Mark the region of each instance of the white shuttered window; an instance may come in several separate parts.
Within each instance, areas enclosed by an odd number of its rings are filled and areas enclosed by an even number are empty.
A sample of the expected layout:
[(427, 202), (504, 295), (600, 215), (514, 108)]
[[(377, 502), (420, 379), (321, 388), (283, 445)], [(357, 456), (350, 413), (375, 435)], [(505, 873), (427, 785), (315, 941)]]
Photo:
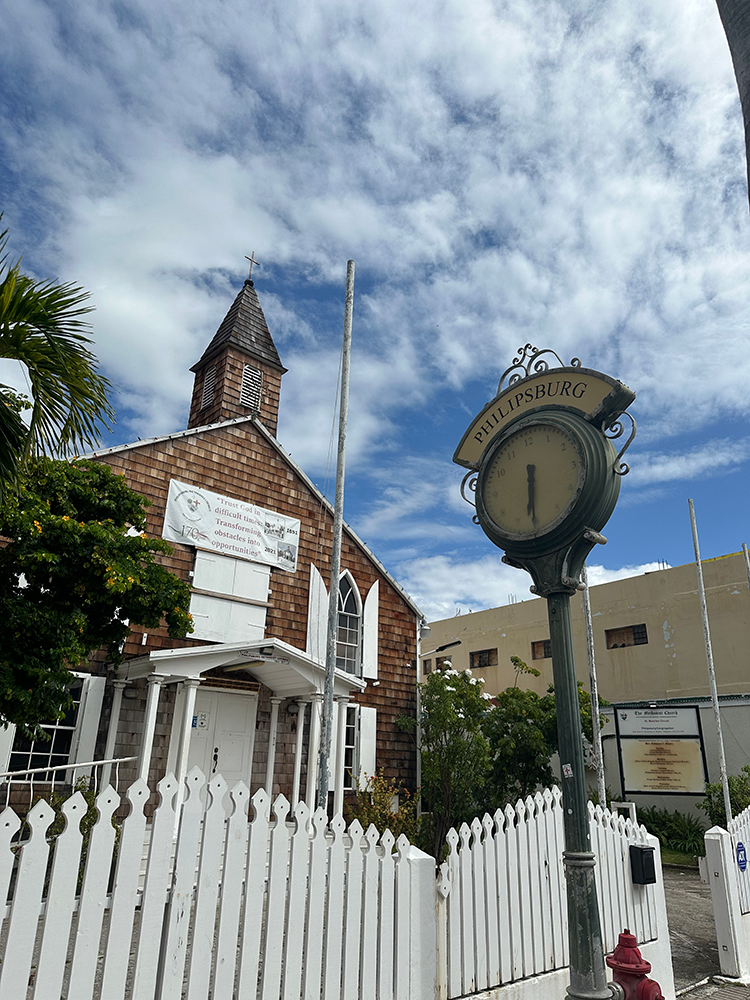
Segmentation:
[(237, 642), (263, 638), (265, 630), (266, 608), (246, 601), (267, 602), (269, 591), (270, 566), (198, 550), (196, 554), (193, 582), (194, 589), (209, 593), (194, 593), (191, 598), (190, 610), (195, 621), (192, 637), (217, 642)]

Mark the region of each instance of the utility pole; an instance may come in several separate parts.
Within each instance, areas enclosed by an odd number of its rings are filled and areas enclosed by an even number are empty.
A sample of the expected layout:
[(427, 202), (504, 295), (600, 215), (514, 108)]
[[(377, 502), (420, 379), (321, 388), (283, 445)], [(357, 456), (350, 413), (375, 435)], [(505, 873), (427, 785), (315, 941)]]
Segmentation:
[(723, 793), (727, 826), (732, 818), (732, 810), (728, 782), (720, 711), (716, 681), (704, 584), (693, 499), (688, 499), (689, 506), (697, 572), (700, 603), (705, 644), (711, 696), (718, 741), (720, 776)]
[(323, 727), (319, 756), (319, 779), (317, 805), (327, 810), (329, 785), (329, 767), (333, 714), (333, 695), (338, 618), (339, 584), (341, 562), (346, 444), (347, 429), (354, 287), (355, 262), (349, 259), (347, 266), (345, 310), (342, 355), (342, 370), (340, 400), (338, 450), (335, 495), (332, 554), (329, 599), (323, 715)]
[(606, 808), (606, 790), (600, 720), (598, 688), (595, 659), (594, 641), (587, 568), (584, 563), (581, 574), (581, 581), (584, 586), (582, 594), (587, 643), (592, 711), (593, 742), (597, 771), (597, 784), (599, 804), (602, 808)]

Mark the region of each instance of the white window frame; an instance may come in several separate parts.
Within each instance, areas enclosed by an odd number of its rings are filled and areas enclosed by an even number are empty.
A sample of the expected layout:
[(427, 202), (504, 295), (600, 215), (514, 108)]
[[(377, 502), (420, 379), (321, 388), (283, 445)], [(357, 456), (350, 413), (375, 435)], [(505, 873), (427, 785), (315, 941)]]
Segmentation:
[[(354, 578), (349, 570), (345, 570), (339, 577), (337, 621), (337, 633), (336, 666), (353, 676), (362, 677), (363, 606), (360, 593)], [(338, 654), (340, 624), (342, 615), (357, 618), (357, 639), (353, 671), (348, 671), (343, 667), (339, 667), (339, 652)], [(357, 610), (356, 615), (343, 610), (341, 606), (341, 584), (345, 578), (349, 581)], [(354, 647), (354, 643), (342, 643), (350, 648)]]
[[(343, 787), (345, 791), (354, 791), (358, 786), (359, 764), (359, 705), (350, 702), (346, 707), (346, 718), (344, 738), (344, 766)], [(354, 738), (349, 740), (350, 735)]]
[[(93, 760), (100, 719), (106, 680), (104, 676), (96, 676), (83, 672), (71, 671), (72, 676), (83, 681), (79, 706), (67, 761), (61, 763), (75, 764), (79, 761)], [(16, 734), (16, 725), (9, 725), (0, 738), (0, 763), (4, 772), (8, 770)], [(57, 772), (54, 776), (55, 780), (72, 781), (73, 770), (64, 772)], [(51, 744), (40, 742), (40, 752), (52, 751)], [(44, 783), (44, 775), (36, 775), (33, 780)], [(88, 772), (75, 770), (75, 776), (79, 777)], [(25, 782), (30, 779), (24, 776), (14, 780)]]
[[(366, 788), (367, 780), (375, 774), (377, 769), (376, 750), (377, 712), (375, 708), (350, 702), (347, 706), (347, 716), (344, 749), (344, 791), (351, 791)], [(354, 743), (348, 739), (352, 727), (354, 731)], [(349, 764), (347, 767), (347, 750), (349, 753)]]

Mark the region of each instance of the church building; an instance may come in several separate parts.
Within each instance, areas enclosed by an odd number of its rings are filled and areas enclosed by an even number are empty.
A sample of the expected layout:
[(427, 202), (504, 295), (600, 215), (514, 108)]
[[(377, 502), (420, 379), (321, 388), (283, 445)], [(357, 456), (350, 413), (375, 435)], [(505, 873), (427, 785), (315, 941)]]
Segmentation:
[[(252, 280), (247, 280), (193, 371), (195, 376), (187, 430), (98, 451), (90, 457), (125, 475), (129, 486), (149, 498), (148, 533), (169, 539), (174, 553), (163, 561), (177, 575), (190, 582), (194, 632), (183, 640), (171, 640), (163, 629), (148, 633), (135, 625), (125, 646), (125, 662), (116, 670), (96, 662), (76, 679), (76, 711), (51, 727), (52, 742), (29, 746), (4, 733), (0, 753), (13, 769), (116, 758), (120, 789), (140, 775), (152, 786), (171, 770), (181, 779), (196, 764), (209, 777), (220, 772), (230, 785), (242, 779), (253, 792), (260, 787), (314, 804), (322, 721), (333, 508), (276, 439), (283, 367), (267, 325)], [(417, 634), (422, 618), (420, 611), (355, 532), (345, 524), (338, 595), (338, 624), (333, 735), (330, 760), (332, 806), (339, 811), (346, 791), (380, 768), (413, 790), (416, 783), (416, 750), (411, 736), (398, 729), (398, 716), (415, 714)], [(111, 766), (105, 765), (103, 781), (115, 776)]]

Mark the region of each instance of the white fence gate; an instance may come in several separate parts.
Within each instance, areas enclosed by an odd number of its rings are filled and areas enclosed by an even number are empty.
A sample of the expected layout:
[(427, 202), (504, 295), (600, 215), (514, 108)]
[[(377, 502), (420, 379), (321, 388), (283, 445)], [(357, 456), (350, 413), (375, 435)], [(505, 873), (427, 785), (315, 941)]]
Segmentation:
[[(288, 800), (259, 791), (251, 798), (242, 782), (230, 790), (219, 775), (208, 784), (197, 767), (187, 776), (185, 797), (178, 816), (175, 810), (177, 784), (170, 774), (159, 783), (160, 802), (148, 827), (144, 813), (150, 790), (139, 780), (125, 794), (131, 806), (118, 838), (110, 819), (121, 801), (110, 786), (97, 797), (99, 819), (92, 829), (78, 886), (83, 839), (79, 824), (88, 806), (79, 791), (62, 805), (67, 825), (51, 849), (46, 835), (55, 813), (40, 800), (26, 817), (31, 834), (19, 848), (13, 844), (22, 822), (10, 808), (0, 814), (0, 891), (8, 901), (0, 941), (0, 1000), (350, 1000), (431, 1000), (457, 996), (508, 984), (514, 998), (544, 996), (550, 975), (558, 978), (563, 996), (567, 950), (560, 793), (553, 789), (449, 834), (449, 858), (436, 874), (435, 860), (400, 838), (352, 823), (347, 830), (339, 815), (329, 823), (322, 809), (313, 814), (300, 802), (292, 819)], [(633, 887), (629, 875), (628, 843), (646, 840), (643, 829), (599, 809), (591, 812), (593, 848), (599, 856), (598, 887), (607, 949), (626, 925), (636, 934), (671, 1000), (658, 949), (669, 951), (662, 886)]]
[(716, 825), (705, 834), (706, 857), (716, 928), (721, 971), (726, 976), (739, 979), (750, 985), (750, 864), (747, 859), (750, 852), (750, 806), (730, 822), (728, 831)]

